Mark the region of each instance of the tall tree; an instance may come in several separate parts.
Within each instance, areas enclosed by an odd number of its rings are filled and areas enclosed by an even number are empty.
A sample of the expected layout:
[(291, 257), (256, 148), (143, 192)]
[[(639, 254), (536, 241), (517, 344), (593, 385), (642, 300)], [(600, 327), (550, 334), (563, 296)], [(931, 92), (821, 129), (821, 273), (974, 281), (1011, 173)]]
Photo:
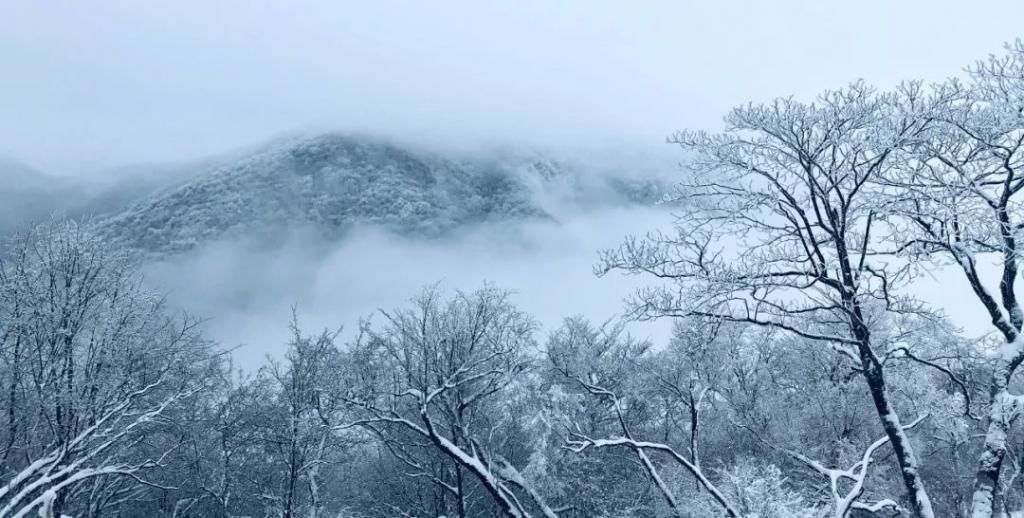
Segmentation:
[(0, 474), (5, 481), (0, 487), (0, 517), (23, 516), (42, 508), (44, 513), (97, 515), (141, 497), (151, 487), (144, 484), (147, 471), (162, 466), (178, 445), (166, 422), (170, 410), (205, 387), (196, 375), (197, 367), (212, 357), (206, 343), (198, 338), (190, 321), (170, 317), (160, 298), (142, 288), (139, 277), (121, 255), (110, 252), (79, 225), (69, 222), (50, 222), (26, 232), (12, 242), (9, 255), (0, 261), (0, 358), (5, 396), (1, 404), (6, 424), (0, 431)]
[(340, 376), (340, 352), (333, 344), (338, 332), (324, 331), (314, 337), (302, 334), (293, 311), (293, 319), (290, 325), (292, 337), (288, 345), (284, 365), (272, 360), (267, 371), (278, 387), (279, 426), (273, 427), (268, 439), (281, 455), (284, 476), (277, 500), (282, 518), (293, 518), (301, 514), (311, 518), (321, 516), (324, 509), (321, 470), (329, 461), (332, 451), (340, 446), (338, 435), (333, 433), (336, 415), (336, 395), (329, 389), (331, 377)]
[(871, 179), (893, 168), (897, 152), (928, 127), (919, 117), (897, 115), (896, 95), (880, 94), (861, 83), (823, 95), (811, 105), (790, 99), (736, 108), (727, 117), (724, 133), (678, 132), (671, 140), (690, 154), (686, 177), (673, 198), (679, 209), (673, 234), (653, 233), (642, 239), (629, 238), (620, 248), (604, 252), (598, 273), (616, 270), (651, 276), (669, 283), (639, 291), (631, 304), (634, 315), (643, 318), (700, 316), (783, 330), (816, 342), (851, 361), (868, 386), (881, 425), (890, 440), (914, 514), (931, 518), (934, 514), (916, 454), (891, 397), (884, 369), (884, 345), (872, 333), (876, 313), (887, 311), (916, 311), (916, 307), (897, 297), (894, 290), (907, 278), (899, 265), (884, 261), (876, 235), (887, 223), (880, 217)]
[[(975, 297), (989, 317), (993, 329), (1005, 342), (996, 356), (990, 382), (989, 403), (984, 446), (978, 464), (972, 501), (972, 517), (989, 518), (996, 511), (1000, 473), (1006, 450), (1007, 433), (1022, 408), (1020, 396), (1010, 393), (1010, 380), (1024, 359), (1024, 341), (1021, 337), (1024, 311), (1015, 291), (1020, 271), (1019, 235), (1024, 223), (1021, 207), (1024, 185), (1024, 43), (1018, 41), (1001, 56), (993, 56), (971, 68), (968, 83), (952, 80), (938, 86), (928, 98), (907, 97), (902, 108), (907, 116), (929, 121), (929, 128), (902, 155), (898, 166), (875, 179), (889, 193), (889, 213), (898, 217), (900, 226), (894, 237), (901, 253), (915, 259), (949, 260), (963, 274)], [(995, 287), (986, 281), (984, 271), (989, 265), (1000, 271)]]
[[(535, 322), (511, 304), (507, 292), (488, 287), (469, 294), (460, 292), (446, 301), (436, 289), (429, 289), (416, 299), (412, 308), (383, 313), (387, 323), (380, 331), (369, 329), (366, 340), (354, 346), (350, 362), (353, 376), (347, 400), (362, 415), (348, 426), (360, 426), (386, 441), (394, 453), (413, 469), (414, 476), (429, 476), (455, 498), (455, 514), (468, 517), (467, 500), (472, 478), (506, 516), (525, 517), (534, 509), (551, 518), (555, 512), (494, 443), (502, 424), (495, 413), (485, 411), (507, 388), (530, 368), (532, 360), (527, 353), (534, 345)], [(407, 449), (396, 449), (411, 436), (427, 443), (455, 465), (452, 480), (439, 477), (412, 457)]]

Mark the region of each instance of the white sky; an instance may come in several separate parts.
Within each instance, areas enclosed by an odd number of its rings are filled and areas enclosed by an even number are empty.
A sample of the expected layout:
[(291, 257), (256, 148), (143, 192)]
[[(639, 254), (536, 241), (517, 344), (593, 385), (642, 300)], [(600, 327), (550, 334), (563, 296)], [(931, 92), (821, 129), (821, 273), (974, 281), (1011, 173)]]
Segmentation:
[(57, 173), (132, 162), (189, 159), (257, 142), (284, 131), (319, 128), (367, 131), (438, 142), (519, 141), (574, 145), (620, 140), (656, 143), (675, 128), (713, 126), (731, 105), (783, 95), (807, 96), (861, 77), (885, 87), (906, 78), (941, 79), (1024, 33), (1024, 2), (884, 1), (515, 1), (455, 2), (184, 0), (161, 2), (76, 0), (0, 0), (0, 153)]

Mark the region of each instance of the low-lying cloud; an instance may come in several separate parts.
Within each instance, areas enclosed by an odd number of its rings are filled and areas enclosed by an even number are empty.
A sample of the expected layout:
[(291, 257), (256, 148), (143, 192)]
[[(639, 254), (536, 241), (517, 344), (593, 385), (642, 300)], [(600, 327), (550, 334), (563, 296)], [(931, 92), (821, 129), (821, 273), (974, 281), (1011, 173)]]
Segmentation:
[[(555, 328), (565, 316), (580, 314), (599, 321), (620, 315), (624, 309), (623, 299), (647, 279), (612, 274), (599, 279), (591, 271), (600, 249), (618, 245), (626, 234), (639, 234), (668, 224), (672, 219), (663, 209), (634, 207), (575, 213), (557, 221), (490, 224), (475, 227), (457, 237), (438, 241), (405, 239), (375, 228), (356, 229), (338, 244), (329, 244), (298, 230), (287, 244), (268, 250), (235, 240), (213, 243), (184, 256), (148, 265), (146, 278), (167, 294), (172, 304), (209, 320), (204, 325), (208, 336), (228, 347), (241, 345), (234, 356), (238, 365), (249, 370), (264, 363), (266, 355), (277, 356), (285, 350), (291, 306), (296, 304), (301, 325), (307, 331), (345, 326), (344, 337), (353, 336), (359, 318), (404, 304), (425, 286), (440, 281), (442, 288), (471, 290), (487, 283), (516, 292), (514, 301), (538, 320), (545, 332)], [(669, 322), (633, 323), (632, 332), (659, 342), (668, 338)]]

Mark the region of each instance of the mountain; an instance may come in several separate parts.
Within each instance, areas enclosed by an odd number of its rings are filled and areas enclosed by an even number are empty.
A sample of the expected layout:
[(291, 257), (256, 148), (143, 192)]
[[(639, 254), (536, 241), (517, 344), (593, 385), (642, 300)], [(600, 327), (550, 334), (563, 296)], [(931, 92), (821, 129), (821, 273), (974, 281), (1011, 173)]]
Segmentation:
[(0, 238), (28, 225), (40, 222), (54, 215), (79, 219), (91, 219), (116, 213), (163, 189), (180, 183), (196, 171), (203, 171), (209, 169), (208, 162), (177, 164), (135, 165), (90, 173), (79, 177), (49, 175), (16, 161), (0, 157)]
[(373, 225), (407, 237), (434, 239), (483, 222), (558, 219), (564, 211), (619, 205), (652, 204), (666, 190), (657, 173), (639, 169), (642, 160), (628, 158), (625, 166), (606, 156), (584, 163), (549, 153), (507, 147), (456, 153), (430, 151), (377, 138), (334, 133), (310, 136), (295, 136), (201, 161), (177, 164), (133, 165), (73, 178), (48, 175), (15, 161), (0, 158), (0, 237), (23, 225), (44, 220), (53, 213), (89, 220), (99, 234), (116, 245), (147, 254), (164, 255), (183, 252), (208, 242), (226, 238), (254, 238), (258, 242), (272, 244), (297, 229), (310, 230), (333, 241), (355, 226)]
[(0, 157), (0, 236), (7, 234), (26, 224), (45, 219), (53, 212), (63, 209), (69, 199), (73, 198), (74, 186), (67, 180), (45, 174), (17, 161)]
[(652, 202), (663, 191), (657, 182), (603, 174), (585, 174), (581, 168), (531, 152), (507, 152), (451, 157), (396, 144), (380, 139), (339, 134), (327, 134), (275, 143), (146, 196), (127, 207), (98, 221), (97, 229), (105, 238), (134, 250), (160, 255), (179, 253), (216, 239), (238, 237), (283, 238), (294, 227), (310, 228), (328, 238), (337, 240), (355, 225), (376, 225), (405, 236), (428, 239), (443, 236), (463, 227), (481, 222), (554, 218), (561, 204), (628, 204)]

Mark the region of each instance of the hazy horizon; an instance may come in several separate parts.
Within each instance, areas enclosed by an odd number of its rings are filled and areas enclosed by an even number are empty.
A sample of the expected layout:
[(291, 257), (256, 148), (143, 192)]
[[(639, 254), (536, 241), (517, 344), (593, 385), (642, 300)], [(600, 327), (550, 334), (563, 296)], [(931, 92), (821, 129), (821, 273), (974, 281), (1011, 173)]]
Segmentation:
[(686, 3), (659, 2), (642, 9), (584, 3), (519, 2), (495, 6), (463, 2), (346, 4), (322, 1), (295, 6), (233, 0), (211, 4), (191, 0), (153, 6), (123, 1), (78, 3), (22, 2), (9, 5), (0, 21), (0, 67), (5, 73), (4, 95), (0, 97), (0, 154), (50, 173), (67, 174), (140, 163), (187, 162), (254, 145), (281, 134), (327, 130), (365, 132), (434, 145), (472, 146), (490, 143), (596, 148), (613, 143), (657, 147), (674, 129), (718, 127), (721, 116), (733, 105), (791, 95), (805, 98), (860, 78), (884, 88), (906, 79), (941, 80), (1016, 37), (1024, 5), (1000, 1), (966, 10), (954, 2), (929, 3), (929, 8), (883, 2), (829, 5), (796, 1), (749, 4), (742, 2)]

